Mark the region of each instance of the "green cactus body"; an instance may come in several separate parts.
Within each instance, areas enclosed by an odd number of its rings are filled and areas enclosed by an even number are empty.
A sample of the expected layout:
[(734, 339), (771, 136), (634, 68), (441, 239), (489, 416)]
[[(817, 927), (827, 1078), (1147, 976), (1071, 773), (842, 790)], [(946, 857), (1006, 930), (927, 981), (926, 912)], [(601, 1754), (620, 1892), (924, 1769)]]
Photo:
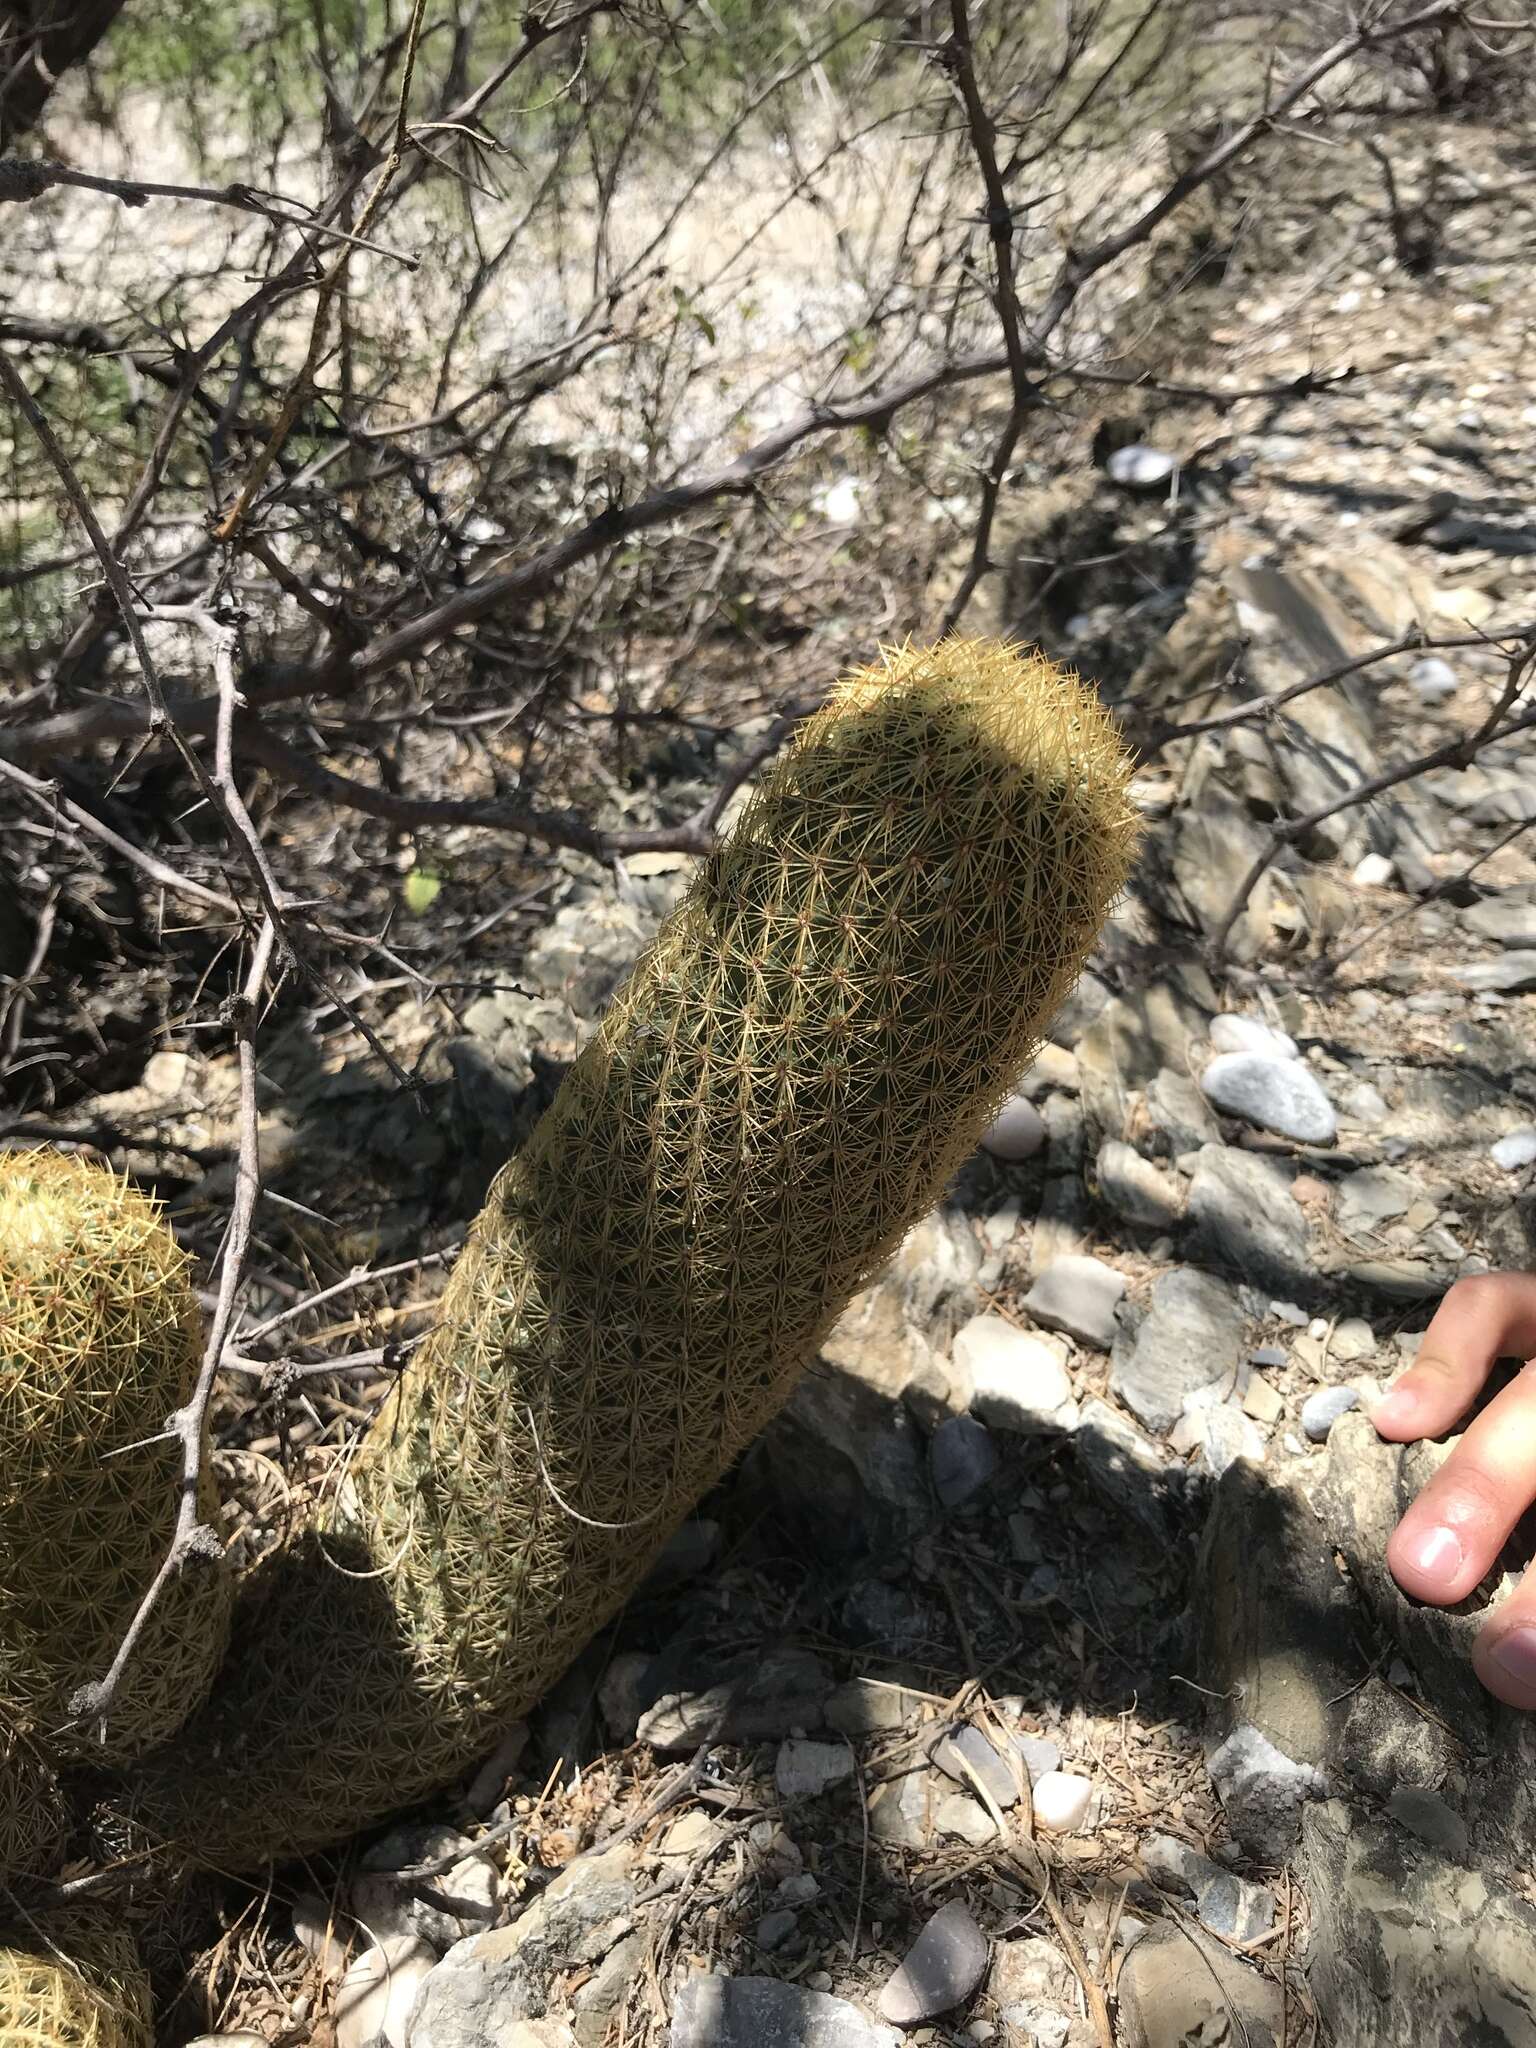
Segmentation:
[(500, 1173), (445, 1295), (440, 1321), (356, 1463), (349, 1528), (283, 1558), (236, 1643), (211, 1705), (139, 1783), (142, 1814), (197, 1854), (231, 1863), (320, 1845), (420, 1794), (469, 1762), (502, 1722), (529, 1706), (638, 1584), (671, 1530), (785, 1400), (838, 1312), (931, 1205), (1038, 1044), (1124, 879), (1135, 834), (1126, 758), (1093, 694), (1039, 657), (990, 643), (950, 641), (931, 651), (903, 650), (851, 678), (805, 727), (644, 957), (523, 1151)]
[(26, 1737), (9, 1730), (0, 1732), (0, 1892), (54, 1877), (64, 1859), (68, 1832), (68, 1815), (56, 1776)]
[(33, 1921), (13, 1945), (0, 1944), (0, 2048), (152, 2048), (153, 2034), (149, 1988), (128, 1933), (105, 1916), (76, 1913)]
[(33, 1735), (55, 1758), (81, 1754), (106, 1762), (149, 1748), (171, 1734), (207, 1691), (224, 1650), (228, 1587), (218, 1572), (190, 1574), (167, 1589), (127, 1670), (104, 1730), (69, 1726), (69, 1700), (79, 1686), (103, 1676), (171, 1540), (180, 1480), (178, 1446), (165, 1440), (166, 1419), (190, 1394), (199, 1363), (198, 1315), (182, 1254), (151, 1203), (104, 1169), (54, 1152), (0, 1150), (0, 1717)]

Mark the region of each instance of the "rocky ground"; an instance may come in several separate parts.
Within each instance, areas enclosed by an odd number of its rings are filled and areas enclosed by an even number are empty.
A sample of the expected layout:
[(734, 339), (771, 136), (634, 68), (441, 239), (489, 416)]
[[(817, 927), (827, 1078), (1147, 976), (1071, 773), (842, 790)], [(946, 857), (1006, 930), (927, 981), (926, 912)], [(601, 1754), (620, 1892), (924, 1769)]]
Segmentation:
[[(1509, 676), (1496, 636), (1532, 620), (1536, 532), (1527, 525), (1528, 217), (1518, 205), (1450, 213), (1447, 256), (1426, 282), (1381, 244), (1345, 235), (1205, 304), (1205, 351), (1241, 334), (1243, 368), (1271, 382), (1347, 359), (1354, 381), (1291, 401), (1117, 405), (1048, 505), (1020, 504), (993, 616), (1076, 656), (1143, 736), (1144, 858), (1080, 986), (981, 1152), (842, 1324), (787, 1412), (678, 1536), (650, 1587), (479, 1773), (428, 1813), (231, 1909), (183, 2007), (249, 2041), (499, 2048), (881, 2048), (896, 2041), (1071, 2048), (1536, 2041), (1536, 1886), (1529, 1873), (1532, 1734), (1480, 1696), (1464, 1658), (1472, 1617), (1411, 1610), (1383, 1571), (1385, 1535), (1432, 1455), (1380, 1447), (1360, 1409), (1412, 1353), (1436, 1300), (1457, 1276), (1533, 1260), (1536, 1085), (1527, 1058), (1536, 975), (1536, 768), (1519, 742), (1439, 767), (1291, 835), (1219, 939), (1250, 869), (1277, 829), (1486, 718)], [(607, 875), (573, 857), (552, 874), (533, 933), (442, 1039), (404, 995), (383, 1035), (418, 1094), (308, 1023), (267, 1048), (265, 1152), (278, 1196), (368, 1227), (327, 1255), (386, 1264), (450, 1246), (496, 1159), (526, 1131), (638, 947), (687, 879), (685, 862), (657, 856)], [(173, 1209), (194, 1232), (227, 1204), (232, 1067), (187, 1048), (160, 1052), (134, 1085), (70, 1113), (125, 1135), (114, 1156), (153, 1175), (170, 1152), (192, 1162)], [(379, 1378), (358, 1370), (286, 1407), (229, 1398), (230, 1469), (281, 1494), (301, 1452), (368, 1408)], [(421, 1268), (315, 1336), (337, 1355), (419, 1327), (436, 1280)], [(1409, 649), (1261, 717), (1160, 737), (1414, 635), (1467, 645)], [(1433, 142), (1474, 188), (1498, 176), (1499, 139), (1453, 130)]]

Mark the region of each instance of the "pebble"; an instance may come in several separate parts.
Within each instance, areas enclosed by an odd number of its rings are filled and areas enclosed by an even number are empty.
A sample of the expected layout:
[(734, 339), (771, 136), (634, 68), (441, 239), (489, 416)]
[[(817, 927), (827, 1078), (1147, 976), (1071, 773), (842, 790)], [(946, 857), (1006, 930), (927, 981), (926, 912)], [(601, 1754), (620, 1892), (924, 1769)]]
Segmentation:
[(687, 1979), (675, 1999), (668, 2048), (899, 2048), (900, 2036), (890, 2027), (877, 2025), (847, 2001), (819, 1989), (762, 1977), (736, 1977), (702, 1972)]
[(903, 2028), (924, 2024), (961, 2005), (977, 1991), (986, 1973), (989, 1959), (988, 1943), (965, 1904), (956, 1901), (942, 1908), (929, 1921), (880, 1994), (879, 2007), (881, 2017)]
[(1274, 1921), (1276, 1902), (1273, 1892), (1264, 1887), (1248, 1883), (1227, 1872), (1218, 1872), (1207, 1879), (1197, 1890), (1195, 1896), (1197, 1917), (1212, 1933), (1240, 1943), (1253, 1941), (1268, 1932)]
[(1347, 1120), (1364, 1128), (1374, 1128), (1389, 1116), (1389, 1107), (1381, 1093), (1371, 1082), (1361, 1080), (1352, 1084), (1340, 1095), (1339, 1108)]
[(1336, 1117), (1330, 1101), (1311, 1071), (1298, 1061), (1255, 1052), (1221, 1053), (1205, 1067), (1200, 1084), (1205, 1096), (1218, 1108), (1263, 1128), (1305, 1143), (1330, 1144), (1336, 1135)]
[(1265, 1458), (1265, 1445), (1254, 1424), (1239, 1408), (1223, 1405), (1207, 1411), (1204, 1434), (1201, 1443), (1200, 1468), (1214, 1478), (1218, 1478), (1241, 1457), (1260, 1464)]
[(1078, 1830), (1086, 1820), (1092, 1795), (1092, 1781), (1056, 1770), (1045, 1774), (1033, 1787), (1034, 1817), (1039, 1824), (1054, 1831), (1068, 1833)]
[(1045, 1777), (1059, 1771), (1062, 1755), (1059, 1743), (1050, 1738), (1032, 1734), (1020, 1733), (1011, 1737), (1011, 1745), (1023, 1761), (1033, 1787)]
[(1020, 1095), (1007, 1101), (981, 1140), (982, 1148), (993, 1157), (1006, 1164), (1027, 1161), (1038, 1153), (1045, 1141), (1045, 1123), (1031, 1102)]
[(1047, 1328), (1061, 1330), (1078, 1341), (1101, 1350), (1109, 1350), (1118, 1329), (1116, 1309), (1125, 1292), (1126, 1279), (1112, 1267), (1090, 1255), (1068, 1254), (1054, 1259), (1040, 1274), (1024, 1298), (1023, 1309), (1035, 1323)]
[(1253, 1374), (1242, 1400), (1243, 1412), (1258, 1423), (1272, 1425), (1279, 1420), (1284, 1410), (1283, 1398), (1274, 1386), (1258, 1374)]
[(1340, 1416), (1358, 1405), (1360, 1397), (1357, 1389), (1345, 1385), (1320, 1389), (1308, 1397), (1300, 1412), (1301, 1429), (1310, 1442), (1320, 1443), (1326, 1440), (1334, 1424)]
[(1031, 1099), (1060, 1088), (1075, 1093), (1080, 1085), (1080, 1069), (1076, 1054), (1062, 1047), (1048, 1042), (1041, 1047), (1032, 1064), (1021, 1077), (1016, 1092)]
[(1379, 888), (1390, 886), (1396, 874), (1394, 862), (1386, 856), (1373, 852), (1365, 855), (1357, 863), (1352, 872), (1352, 882), (1361, 887)]
[(396, 1936), (369, 1950), (348, 1969), (337, 1990), (333, 2014), (336, 2048), (406, 2048), (407, 2024), (423, 1982), (437, 1964), (437, 1954), (427, 1943), (411, 1936)]
[(1152, 1289), (1151, 1304), (1132, 1341), (1124, 1338), (1115, 1348), (1110, 1377), (1111, 1389), (1149, 1429), (1163, 1431), (1175, 1425), (1190, 1394), (1234, 1372), (1242, 1356), (1246, 1319), (1233, 1293), (1222, 1281), (1194, 1267), (1180, 1267), (1159, 1276)]
[(1174, 1488), (1179, 1483), (1172, 1468), (1155, 1443), (1129, 1418), (1095, 1397), (1084, 1404), (1079, 1428), (1073, 1439), (1080, 1471), (1091, 1487), (1118, 1511), (1142, 1523), (1159, 1541), (1166, 1541)]
[(1095, 1168), (1101, 1197), (1113, 1211), (1133, 1224), (1159, 1230), (1167, 1230), (1178, 1221), (1184, 1210), (1184, 1193), (1163, 1171), (1142, 1157), (1135, 1147), (1120, 1140), (1106, 1139), (1100, 1148)]
[(1163, 1141), (1167, 1150), (1175, 1159), (1219, 1138), (1219, 1128), (1215, 1118), (1192, 1077), (1180, 1070), (1162, 1068), (1145, 1092), (1145, 1109), (1152, 1129)]
[(1422, 657), (1414, 662), (1409, 672), (1409, 680), (1421, 702), (1428, 704), (1436, 704), (1454, 693), (1458, 686), (1455, 671), (1442, 657), (1430, 655)]
[(846, 1743), (830, 1743), (791, 1738), (781, 1745), (775, 1762), (775, 1785), (780, 1797), (788, 1802), (821, 1796), (832, 1786), (855, 1775), (855, 1758)]
[(956, 1792), (941, 1796), (934, 1810), (934, 1825), (940, 1834), (958, 1838), (977, 1848), (993, 1841), (997, 1833), (996, 1825), (991, 1815), (981, 1803), (967, 1795)]
[(758, 1947), (767, 1952), (777, 1951), (794, 1935), (798, 1927), (798, 1918), (794, 1911), (786, 1908), (769, 1912), (760, 1919), (755, 1930), (755, 1939)]
[(1210, 1044), (1217, 1053), (1256, 1053), (1275, 1058), (1295, 1059), (1299, 1049), (1294, 1038), (1260, 1020), (1234, 1013), (1222, 1013), (1213, 1019), (1208, 1034)]
[(974, 1315), (956, 1334), (953, 1349), (955, 1363), (972, 1387), (971, 1410), (985, 1424), (1027, 1435), (1063, 1434), (1075, 1428), (1079, 1416), (1071, 1382), (1056, 1346), (1037, 1333), (1022, 1331), (997, 1314)]
[(1018, 1801), (1020, 1790), (1012, 1769), (981, 1731), (972, 1726), (966, 1725), (942, 1734), (930, 1747), (929, 1756), (934, 1765), (967, 1790), (980, 1786), (998, 1808), (1006, 1810)]
[(1524, 948), (1536, 947), (1536, 903), (1522, 896), (1493, 896), (1470, 907), (1462, 913), (1462, 922), (1480, 936), (1507, 947)]
[(1497, 1165), (1507, 1171), (1514, 1171), (1536, 1162), (1536, 1126), (1521, 1126), (1497, 1140), (1490, 1147), (1490, 1155)]
[(1172, 481), (1179, 468), (1177, 457), (1145, 444), (1134, 443), (1113, 451), (1108, 456), (1105, 464), (1106, 472), (1113, 481), (1128, 488), (1142, 490), (1156, 489)]
[(1329, 1796), (1328, 1780), (1317, 1768), (1291, 1759), (1250, 1722), (1239, 1723), (1207, 1761), (1207, 1772), (1221, 1800), (1230, 1832), (1246, 1851), (1269, 1862), (1283, 1862), (1294, 1847), (1301, 1808), (1306, 1801)]
[(1466, 987), (1475, 991), (1500, 991), (1513, 993), (1536, 988), (1536, 949), (1512, 949), (1494, 960), (1452, 970), (1456, 979)]
[(1420, 1194), (1419, 1185), (1407, 1174), (1391, 1166), (1378, 1166), (1359, 1170), (1347, 1176), (1340, 1185), (1336, 1220), (1346, 1232), (1372, 1232), (1381, 1224), (1406, 1214)]
[(930, 1441), (930, 1470), (936, 1495), (943, 1507), (952, 1508), (964, 1503), (988, 1483), (996, 1471), (999, 1454), (987, 1428), (968, 1414), (949, 1418), (935, 1430)]
[(1334, 1327), (1329, 1348), (1331, 1357), (1340, 1362), (1351, 1363), (1374, 1354), (1377, 1347), (1375, 1334), (1370, 1324), (1361, 1317), (1344, 1318)]

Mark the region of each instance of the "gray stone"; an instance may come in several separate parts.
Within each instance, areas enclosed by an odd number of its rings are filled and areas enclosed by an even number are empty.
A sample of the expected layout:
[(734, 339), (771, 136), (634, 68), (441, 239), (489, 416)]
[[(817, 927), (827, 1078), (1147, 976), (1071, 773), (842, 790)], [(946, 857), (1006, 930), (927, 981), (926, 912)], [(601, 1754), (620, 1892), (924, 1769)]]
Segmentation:
[(1255, 1053), (1278, 1059), (1295, 1059), (1298, 1052), (1297, 1042), (1288, 1034), (1259, 1019), (1232, 1013), (1222, 1013), (1213, 1018), (1208, 1034), (1211, 1047), (1217, 1053)]
[(955, 1508), (973, 1496), (991, 1480), (997, 1468), (998, 1454), (988, 1429), (969, 1415), (951, 1417), (935, 1431), (930, 1441), (930, 1469), (935, 1493), (944, 1508)]
[(1359, 1404), (1359, 1390), (1348, 1385), (1318, 1389), (1304, 1401), (1300, 1414), (1301, 1427), (1306, 1437), (1314, 1443), (1324, 1442), (1338, 1418)]
[(1219, 1478), (1239, 1458), (1262, 1464), (1265, 1456), (1265, 1444), (1253, 1422), (1238, 1408), (1224, 1403), (1207, 1411), (1200, 1449), (1200, 1467), (1210, 1477)]
[(642, 1716), (636, 1732), (638, 1739), (661, 1751), (691, 1750), (706, 1742), (739, 1743), (786, 1736), (793, 1729), (821, 1726), (823, 1705), (834, 1687), (831, 1673), (822, 1660), (809, 1651), (784, 1649), (744, 1661), (719, 1683), (699, 1693), (664, 1695)]
[(422, 1988), (435, 1971), (436, 1955), (428, 1944), (410, 1935), (388, 1937), (358, 1958), (345, 1973), (335, 1993), (333, 2012), (335, 2048), (406, 2048), (408, 2024)]
[(1219, 1867), (1199, 1849), (1177, 1837), (1164, 1833), (1158, 1833), (1145, 1838), (1140, 1847), (1141, 1862), (1149, 1877), (1165, 1889), (1185, 1892), (1192, 1896), (1217, 1873)]
[(1344, 1269), (1348, 1279), (1356, 1285), (1394, 1301), (1415, 1302), (1435, 1300), (1446, 1291), (1455, 1276), (1418, 1260), (1406, 1258), (1352, 1260)]
[(1188, 1198), (1193, 1247), (1202, 1256), (1264, 1286), (1289, 1289), (1312, 1280), (1305, 1215), (1289, 1190), (1287, 1175), (1272, 1161), (1237, 1148), (1209, 1145), (1199, 1152)]
[(1447, 697), (1454, 694), (1458, 686), (1455, 671), (1444, 658), (1436, 655), (1426, 655), (1413, 662), (1409, 670), (1409, 680), (1422, 703), (1437, 704)]
[(1325, 2038), (1353, 2048), (1424, 2048), (1427, 2043), (1477, 2044), (1477, 2048), (1532, 2048), (1536, 2025), (1536, 1910), (1490, 1874), (1484, 1875), (1405, 1837), (1401, 1830), (1335, 1801), (1308, 1811), (1300, 1867), (1310, 1913), (1309, 1988), (1317, 2004)]
[(1190, 1394), (1236, 1371), (1242, 1358), (1246, 1319), (1233, 1293), (1219, 1279), (1187, 1266), (1162, 1275), (1154, 1285), (1150, 1307), (1133, 1338), (1123, 1334), (1114, 1349), (1110, 1379), (1111, 1389), (1148, 1428), (1163, 1431), (1175, 1425)]
[(1360, 1317), (1344, 1318), (1335, 1325), (1329, 1343), (1329, 1354), (1334, 1360), (1345, 1363), (1353, 1363), (1373, 1355), (1377, 1347), (1375, 1334), (1370, 1324)]
[(877, 1576), (856, 1580), (841, 1603), (840, 1618), (844, 1633), (854, 1645), (877, 1646), (887, 1656), (917, 1654), (936, 1637), (931, 1601), (909, 1583), (893, 1583)]
[(1078, 1341), (1101, 1350), (1108, 1350), (1118, 1329), (1115, 1310), (1125, 1291), (1125, 1277), (1103, 1262), (1090, 1256), (1075, 1255), (1058, 1258), (1039, 1274), (1022, 1305), (1032, 1321), (1046, 1328), (1061, 1330)]
[(1077, 1409), (1060, 1342), (1018, 1328), (999, 1315), (987, 1314), (971, 1318), (958, 1333), (953, 1347), (958, 1371), (971, 1386), (971, 1410), (985, 1424), (1027, 1435), (1065, 1434), (1077, 1425)]
[(827, 1743), (793, 1737), (781, 1745), (775, 1763), (775, 1785), (781, 1799), (790, 1802), (821, 1797), (831, 1786), (845, 1781), (855, 1774), (855, 1757), (847, 1743)]
[(934, 1825), (939, 1835), (957, 1838), (978, 1847), (993, 1841), (997, 1834), (996, 1825), (987, 1809), (976, 1799), (958, 1792), (949, 1792), (940, 1799), (934, 1811)]
[(1279, 2048), (1282, 2036), (1282, 2004), (1279, 1986), (1240, 1961), (1211, 1936), (1164, 1924), (1153, 1926), (1138, 1940), (1122, 1964), (1117, 1985), (1119, 2023), (1116, 2038), (1123, 2048), (1234, 2048)]
[(1291, 1759), (1252, 1723), (1240, 1723), (1208, 1760), (1207, 1770), (1221, 1800), (1231, 1834), (1252, 1853), (1279, 1862), (1294, 1842), (1303, 1807), (1309, 1802), (1329, 1795), (1328, 1777), (1312, 1764)]
[(1517, 1128), (1494, 1142), (1489, 1149), (1490, 1155), (1496, 1165), (1507, 1171), (1516, 1171), (1536, 1162), (1536, 1126), (1525, 1125)]
[(905, 1727), (921, 1708), (919, 1698), (897, 1686), (866, 1678), (856, 1678), (837, 1688), (827, 1701), (825, 1717), (828, 1726), (841, 1734), (852, 1737), (894, 1731)]
[(1059, 1743), (1047, 1737), (1024, 1733), (1012, 1735), (1011, 1744), (1024, 1763), (1032, 1786), (1042, 1778), (1059, 1770), (1063, 1758)]
[(1111, 1505), (1141, 1522), (1160, 1540), (1167, 1540), (1176, 1491), (1175, 1469), (1157, 1447), (1130, 1419), (1094, 1398), (1083, 1405), (1079, 1427), (1073, 1438), (1079, 1468), (1090, 1485)]
[(1378, 1089), (1369, 1081), (1357, 1080), (1343, 1089), (1338, 1098), (1339, 1113), (1347, 1122), (1365, 1129), (1374, 1129), (1390, 1115), (1388, 1104)]
[(1340, 1227), (1351, 1234), (1373, 1234), (1381, 1225), (1405, 1214), (1422, 1193), (1422, 1182), (1391, 1166), (1377, 1166), (1356, 1171), (1345, 1178), (1339, 1188), (1336, 1217)]
[(1249, 1052), (1219, 1054), (1202, 1072), (1200, 1085), (1208, 1100), (1227, 1113), (1302, 1143), (1331, 1145), (1336, 1134), (1336, 1117), (1330, 1101), (1311, 1070), (1298, 1061)]
[(1452, 970), (1455, 978), (1473, 992), (1486, 991), (1514, 993), (1536, 988), (1536, 949), (1516, 949), (1490, 961)]
[(908, 1771), (875, 1787), (868, 1806), (871, 1831), (876, 1838), (895, 1846), (919, 1850), (928, 1848), (938, 1835), (938, 1810), (953, 1793), (949, 1781), (934, 1769)]
[(1392, 1789), (1387, 1801), (1387, 1810), (1391, 1818), (1429, 1846), (1457, 1858), (1465, 1858), (1469, 1844), (1468, 1830), (1464, 1819), (1431, 1787), (1419, 1785), (1400, 1785)]
[[(577, 2048), (602, 2048), (611, 2035), (614, 2016), (625, 2004), (634, 1981), (643, 1970), (648, 1944), (646, 1936), (638, 1932), (625, 1936), (606, 1954), (591, 1975), (572, 1993), (570, 1998)], [(569, 2036), (562, 2020), (525, 2022), (530, 2037), (526, 2044), (515, 2037), (507, 2041), (506, 2048), (547, 2048), (567, 2048)]]
[[(688, 1979), (675, 1999), (668, 2048), (898, 2048), (900, 2036), (893, 2028), (876, 2024), (846, 2000), (779, 1980), (700, 1973)], [(485, 2036), (485, 2048), (494, 2048), (494, 2036)]]
[(620, 1652), (609, 1664), (599, 1685), (598, 1703), (607, 1732), (616, 1741), (626, 1744), (633, 1739), (640, 1719), (654, 1696), (648, 1681), (655, 1660), (646, 1652)]
[(363, 1854), (360, 1874), (349, 1889), (353, 1914), (375, 1941), (411, 1935), (440, 1951), (488, 1926), (496, 1916), (498, 1893), (496, 1866), (489, 1857), (465, 1854), (439, 1877), (399, 1883), (383, 1874), (432, 1862), (455, 1850), (471, 1851), (470, 1839), (443, 1825), (396, 1827)]
[(1076, 1978), (1069, 1962), (1049, 1940), (1037, 1936), (999, 1941), (995, 1946), (988, 1981), (988, 1993), (997, 2005), (1004, 2009), (1019, 2005), (1069, 2005), (1076, 2000)]
[(1536, 950), (1536, 902), (1527, 896), (1511, 893), (1491, 898), (1472, 906), (1461, 913), (1461, 920), (1481, 937), (1507, 947)]
[(1021, 1792), (1013, 1770), (980, 1730), (968, 1724), (943, 1733), (930, 1745), (929, 1756), (934, 1765), (968, 1791), (979, 1785), (1000, 1809), (1006, 1810), (1017, 1803)]
[(1197, 1149), (1205, 1143), (1218, 1141), (1220, 1134), (1217, 1120), (1192, 1077), (1181, 1071), (1163, 1067), (1146, 1090), (1145, 1106), (1152, 1128), (1162, 1141), (1162, 1149), (1174, 1158)]
[(1240, 1943), (1252, 1942), (1268, 1932), (1273, 1924), (1276, 1907), (1275, 1895), (1268, 1888), (1248, 1883), (1225, 1871), (1218, 1871), (1207, 1877), (1196, 1890), (1196, 1912), (1202, 1924), (1213, 1933)]
[(629, 1843), (573, 1862), (509, 1925), (477, 1934), (456, 1944), (424, 1981), (410, 2023), (410, 2048), (463, 2048), (466, 2041), (496, 2048), (515, 2042), (514, 2025), (545, 2016), (553, 1978), (580, 1965), (595, 1966), (632, 1931), (636, 1887), (633, 1875), (637, 1851)]
[(1163, 1230), (1171, 1228), (1181, 1217), (1184, 1207), (1184, 1191), (1167, 1175), (1143, 1157), (1130, 1145), (1118, 1139), (1106, 1139), (1099, 1150), (1096, 1167), (1100, 1196), (1113, 1211), (1136, 1226)]
[(1045, 1143), (1045, 1123), (1031, 1102), (1021, 1096), (1015, 1096), (1005, 1103), (981, 1141), (983, 1149), (1001, 1162), (1018, 1163), (1032, 1158)]
[(945, 1906), (930, 1919), (881, 1993), (879, 2008), (882, 2017), (904, 2028), (923, 2024), (957, 2008), (975, 1994), (986, 1974), (989, 1957), (987, 1941), (967, 1908), (958, 1901)]
[(798, 1916), (793, 1910), (782, 1908), (768, 1912), (758, 1921), (755, 1932), (755, 1939), (758, 1947), (766, 1952), (773, 1952), (783, 1947), (798, 1930)]

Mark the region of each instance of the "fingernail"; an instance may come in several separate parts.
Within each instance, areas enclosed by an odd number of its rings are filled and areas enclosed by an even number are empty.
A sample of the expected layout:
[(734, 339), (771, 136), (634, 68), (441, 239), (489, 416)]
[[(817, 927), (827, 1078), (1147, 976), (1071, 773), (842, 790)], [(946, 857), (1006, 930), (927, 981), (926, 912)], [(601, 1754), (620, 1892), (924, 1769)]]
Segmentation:
[(1504, 1634), (1488, 1651), (1490, 1661), (1523, 1688), (1536, 1688), (1536, 1628), (1518, 1627)]
[(1443, 1525), (1431, 1527), (1405, 1541), (1401, 1553), (1402, 1561), (1414, 1570), (1432, 1578), (1450, 1579), (1460, 1568), (1463, 1561), (1463, 1551), (1460, 1541), (1452, 1529)]
[(1420, 1397), (1413, 1389), (1405, 1386), (1390, 1391), (1370, 1410), (1373, 1424), (1398, 1428), (1411, 1425), (1420, 1406)]

